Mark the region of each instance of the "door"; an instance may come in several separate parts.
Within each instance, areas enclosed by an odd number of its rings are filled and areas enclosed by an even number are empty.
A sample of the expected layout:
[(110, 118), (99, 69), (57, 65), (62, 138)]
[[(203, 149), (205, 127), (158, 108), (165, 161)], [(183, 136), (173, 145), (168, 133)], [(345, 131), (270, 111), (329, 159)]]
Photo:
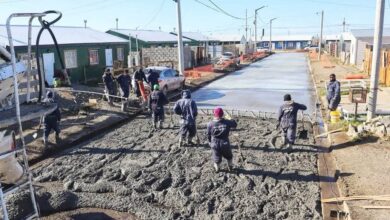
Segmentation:
[(113, 65), (113, 58), (112, 49), (105, 49), (105, 55), (106, 63), (106, 67), (112, 67)]
[(55, 62), (54, 57), (54, 53), (44, 53), (43, 56), (43, 64), (45, 76), (45, 79), (49, 86), (53, 86), (54, 82), (54, 64)]
[(297, 42), (296, 45), (296, 49), (301, 49), (301, 42)]

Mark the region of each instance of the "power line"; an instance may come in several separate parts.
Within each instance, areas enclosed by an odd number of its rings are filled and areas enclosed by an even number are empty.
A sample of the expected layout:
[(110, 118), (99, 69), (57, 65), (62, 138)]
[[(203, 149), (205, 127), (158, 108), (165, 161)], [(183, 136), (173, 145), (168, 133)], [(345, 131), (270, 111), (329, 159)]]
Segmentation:
[(206, 7), (219, 13), (222, 13), (220, 11), (202, 2), (198, 0), (193, 0), (195, 1), (200, 4), (201, 4)]
[(160, 5), (157, 11), (153, 17), (144, 25), (142, 26), (145, 27), (146, 27), (152, 23), (157, 17), (161, 12), (163, 7), (164, 7), (166, 0), (163, 0)]
[(212, 4), (220, 11), (224, 14), (230, 17), (240, 20), (244, 20), (247, 18), (240, 18), (233, 15), (227, 12), (220, 7), (211, 0), (207, 0)]

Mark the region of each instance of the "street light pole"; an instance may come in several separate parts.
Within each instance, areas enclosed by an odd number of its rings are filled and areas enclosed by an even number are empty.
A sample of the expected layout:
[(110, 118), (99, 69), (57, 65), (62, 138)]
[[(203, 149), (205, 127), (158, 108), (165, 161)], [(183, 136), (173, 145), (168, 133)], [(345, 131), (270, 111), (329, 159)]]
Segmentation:
[(319, 46), (318, 46), (319, 48), (318, 61), (322, 60), (321, 59), (321, 50), (322, 46), (323, 30), (323, 22), (324, 12), (322, 9), (321, 14), (321, 29), (320, 33)]
[(254, 23), (255, 27), (255, 51), (257, 48), (257, 12), (261, 9), (267, 6), (262, 6), (262, 7), (255, 9), (255, 19)]
[(175, 1), (177, 4), (177, 24), (178, 34), (177, 32), (178, 40), (178, 69), (180, 73), (180, 74), (184, 75), (184, 55), (183, 51), (182, 32), (181, 15), (181, 11), (180, 0), (172, 0)]
[(276, 18), (270, 19), (270, 23), (269, 21), (270, 25), (270, 31), (269, 46), (269, 51), (271, 54), (272, 50), (272, 21), (278, 18)]
[(118, 18), (116, 18), (116, 28), (118, 31)]
[(378, 83), (378, 78), (380, 66), (380, 53), (382, 41), (383, 28), (384, 16), (384, 12), (385, 0), (377, 0), (376, 7), (375, 30), (374, 34), (373, 55), (371, 71), (370, 89), (368, 102), (367, 121), (369, 121), (375, 116), (376, 110), (377, 99)]

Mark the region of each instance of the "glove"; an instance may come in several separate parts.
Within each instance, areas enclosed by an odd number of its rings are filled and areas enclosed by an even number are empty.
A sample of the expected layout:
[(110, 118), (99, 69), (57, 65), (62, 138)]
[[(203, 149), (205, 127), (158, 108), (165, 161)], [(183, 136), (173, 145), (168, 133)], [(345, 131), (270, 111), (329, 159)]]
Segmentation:
[(225, 115), (225, 119), (230, 120), (232, 119), (230, 115), (226, 113)]

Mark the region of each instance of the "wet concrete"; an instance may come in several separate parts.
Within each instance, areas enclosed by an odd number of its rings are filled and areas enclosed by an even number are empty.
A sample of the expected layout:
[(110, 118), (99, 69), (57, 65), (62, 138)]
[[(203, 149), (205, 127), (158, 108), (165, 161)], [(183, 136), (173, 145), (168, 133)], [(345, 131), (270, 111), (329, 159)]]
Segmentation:
[[(141, 116), (131, 122), (104, 134), (74, 148), (53, 159), (42, 162), (34, 170), (34, 179), (38, 182), (37, 197), (41, 213), (45, 215), (52, 213), (81, 208), (99, 208), (134, 213), (139, 219), (321, 219), (319, 187), (319, 178), (316, 165), (318, 149), (313, 146), (312, 132), (310, 139), (298, 140), (292, 151), (282, 146), (281, 139), (274, 130), (276, 121), (271, 119), (238, 118), (238, 128), (231, 134), (231, 140), (236, 168), (236, 172), (227, 172), (226, 159), (222, 164), (222, 172), (216, 174), (212, 167), (211, 152), (206, 140), (205, 131), (207, 122), (213, 119), (209, 116), (199, 116), (198, 133), (203, 144), (177, 148), (178, 138), (178, 124), (179, 118), (175, 117), (172, 123), (167, 120), (164, 130), (151, 131), (150, 120)], [(26, 194), (15, 194), (9, 201), (11, 219), (18, 219), (27, 211), (28, 203)]]
[(315, 108), (315, 93), (308, 67), (306, 58), (304, 53), (278, 53), (252, 64), (248, 67), (238, 71), (231, 73), (227, 76), (210, 84), (194, 93), (193, 97), (197, 102), (199, 107), (212, 108), (219, 106), (230, 109), (251, 110), (257, 110), (268, 112), (276, 112), (283, 101), (283, 94), (290, 93), (295, 101), (307, 105), (308, 108), (307, 113), (312, 113)]

